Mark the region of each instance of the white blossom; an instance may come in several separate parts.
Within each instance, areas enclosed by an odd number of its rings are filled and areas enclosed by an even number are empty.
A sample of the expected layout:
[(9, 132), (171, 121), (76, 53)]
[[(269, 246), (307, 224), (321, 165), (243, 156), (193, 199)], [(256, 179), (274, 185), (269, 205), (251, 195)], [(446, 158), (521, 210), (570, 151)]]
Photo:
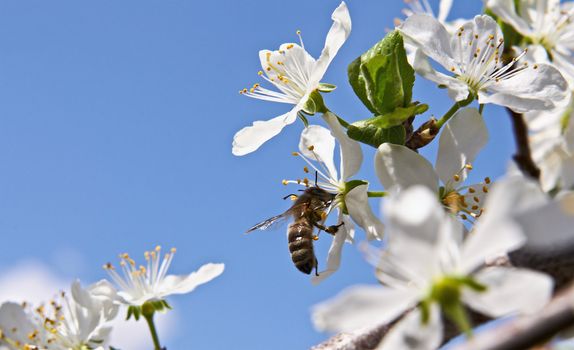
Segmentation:
[(518, 227), (489, 212), (497, 210), (497, 203), (489, 199), (489, 210), (470, 234), (463, 240), (463, 226), (447, 214), (438, 202), (434, 193), (424, 186), (416, 186), (408, 189), (386, 202), (385, 211), (388, 224), (388, 248), (381, 253), (377, 276), (384, 286), (357, 286), (344, 291), (338, 296), (315, 307), (313, 311), (313, 322), (318, 329), (332, 331), (349, 331), (389, 323), (414, 308), (410, 313), (400, 319), (379, 345), (378, 349), (406, 350), (419, 349), (437, 349), (442, 341), (442, 322), (440, 311), (446, 313), (460, 302), (491, 317), (499, 317), (514, 313), (532, 313), (538, 311), (551, 297), (552, 279), (543, 274), (522, 269), (503, 267), (482, 267), (485, 260), (520, 247), (525, 241)]
[(303, 44), (289, 43), (283, 44), (277, 51), (264, 50), (260, 51), (259, 55), (262, 67), (259, 75), (274, 86), (278, 91), (263, 88), (260, 84), (255, 84), (252, 88), (242, 90), (243, 95), (264, 100), (295, 105), (292, 109), (287, 113), (267, 121), (255, 121), (252, 126), (246, 127), (234, 135), (232, 154), (240, 156), (257, 150), (264, 143), (281, 132), (284, 127), (294, 122), (298, 114), (308, 102), (311, 94), (320, 88), (320, 81), (323, 77), (329, 65), (351, 32), (351, 19), (346, 5), (343, 1), (331, 15), (334, 22), (327, 35), (325, 45), (319, 58), (316, 60), (304, 49)]
[(10, 302), (3, 303), (0, 309), (0, 328), (4, 336), (5, 346), (12, 350), (22, 349), (27, 350), (41, 349), (50, 350), (83, 350), (87, 349), (102, 350), (107, 349), (111, 328), (107, 323), (115, 318), (118, 312), (118, 307), (114, 302), (116, 298), (116, 290), (106, 281), (101, 281), (84, 289), (77, 280), (71, 286), (71, 296), (62, 293), (60, 301), (54, 300), (48, 304), (33, 308)]
[(208, 282), (221, 274), (224, 269), (224, 264), (215, 264), (211, 263), (203, 265), (198, 270), (187, 275), (166, 275), (175, 253), (175, 249), (172, 249), (161, 259), (161, 249), (158, 245), (153, 251), (145, 252), (146, 266), (138, 265), (127, 253), (121, 254), (120, 266), (123, 273), (123, 278), (115, 269), (113, 265), (109, 263), (104, 266), (112, 278), (119, 288), (118, 295), (119, 302), (127, 305), (140, 306), (149, 301), (162, 301), (166, 297), (173, 294), (185, 294), (191, 292), (198, 286)]
[(473, 184), (465, 184), (472, 163), (479, 152), (486, 145), (488, 138), (488, 133), (482, 117), (475, 108), (467, 108), (458, 111), (445, 125), (439, 139), (439, 146), (435, 168), (429, 161), (419, 154), (404, 146), (392, 144), (382, 144), (378, 149), (375, 159), (375, 170), (380, 181), (387, 191), (400, 191), (415, 185), (424, 185), (433, 191), (445, 206), (464, 220), (472, 220), (480, 216), (482, 212), (484, 199), (487, 193), (490, 182), (490, 178), (485, 178), (484, 182)]
[(574, 13), (574, 7), (572, 2), (566, 2), (561, 4), (559, 0), (486, 0), (486, 6), (503, 21), (510, 24), (514, 29), (528, 39), (531, 44), (529, 49), (535, 49), (542, 48), (550, 56), (553, 63), (562, 73), (567, 80), (574, 86), (574, 22), (572, 21)]
[[(343, 224), (339, 228), (334, 238), (328, 254), (327, 269), (319, 273), (319, 276), (313, 277), (313, 283), (318, 283), (339, 269), (341, 257), (341, 252), (345, 241), (352, 242), (354, 237), (354, 222), (364, 229), (369, 239), (382, 239), (384, 227), (372, 211), (368, 201), (368, 184), (364, 183), (350, 189), (347, 184), (350, 178), (359, 171), (362, 161), (362, 152), (359, 144), (349, 138), (337, 120), (336, 116), (329, 112), (325, 114), (325, 119), (332, 129), (330, 130), (318, 125), (312, 125), (303, 130), (299, 145), (299, 154), (315, 172), (318, 176), (317, 186), (336, 195), (333, 207), (337, 207), (339, 213), (338, 222)], [(339, 172), (335, 166), (335, 151), (336, 141), (339, 141), (340, 155), (340, 161)], [(284, 181), (284, 183), (298, 183), (310, 186), (309, 180), (302, 181)]]
[[(567, 83), (557, 69), (547, 64), (523, 64), (519, 62), (520, 56), (505, 65), (502, 59), (504, 41), (501, 30), (493, 19), (485, 15), (480, 15), (462, 25), (455, 33), (451, 33), (439, 22), (431, 16), (415, 14), (409, 18), (398, 28), (409, 43), (417, 47), (418, 51), (414, 61), (414, 69), (422, 76), (448, 89), (449, 96), (456, 101), (465, 101), (471, 98), (477, 98), (480, 104), (492, 103), (504, 106), (521, 113), (526, 111), (552, 108), (567, 96)], [(437, 62), (449, 73), (447, 74), (438, 71), (428, 62), (427, 57)]]

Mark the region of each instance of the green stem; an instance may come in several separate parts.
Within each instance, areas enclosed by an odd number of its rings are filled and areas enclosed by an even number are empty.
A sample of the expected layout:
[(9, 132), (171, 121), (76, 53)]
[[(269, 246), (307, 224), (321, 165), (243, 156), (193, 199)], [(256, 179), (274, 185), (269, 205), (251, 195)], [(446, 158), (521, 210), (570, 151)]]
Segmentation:
[(446, 113), (446, 114), (437, 121), (436, 126), (439, 129), (441, 129), (444, 124), (460, 109), (460, 105), (457, 103), (455, 103)]
[(154, 350), (162, 350), (162, 348), (160, 344), (159, 339), (153, 318), (154, 314), (153, 313), (151, 314), (143, 315), (146, 320), (148, 324), (151, 335), (153, 340), (154, 346)]
[(348, 129), (349, 125), (351, 124), (347, 122), (347, 121), (340, 117), (336, 114), (331, 111), (327, 108), (325, 106), (326, 110), (322, 113), (324, 114), (329, 113), (335, 116), (340, 124), (346, 129)]
[(466, 106), (471, 103), (474, 99), (474, 95), (473, 94), (469, 94), (468, 98), (466, 100), (457, 102), (437, 121), (436, 126), (440, 130), (444, 124), (462, 107)]
[(387, 192), (381, 191), (369, 191), (368, 193), (367, 191), (368, 197), (383, 197), (387, 196)]
[(484, 108), (484, 104), (480, 104), (479, 107), (479, 114), (482, 115), (483, 113)]

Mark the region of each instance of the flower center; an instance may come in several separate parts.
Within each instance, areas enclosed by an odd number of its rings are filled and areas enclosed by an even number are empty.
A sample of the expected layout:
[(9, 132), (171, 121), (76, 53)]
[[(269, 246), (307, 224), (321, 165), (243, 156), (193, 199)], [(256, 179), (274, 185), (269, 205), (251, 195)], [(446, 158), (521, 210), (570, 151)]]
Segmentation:
[(263, 70), (258, 72), (259, 76), (276, 87), (280, 91), (275, 91), (264, 88), (258, 83), (254, 84), (251, 88), (245, 88), (239, 91), (240, 94), (251, 97), (275, 102), (296, 104), (307, 94), (307, 87), (310, 77), (308, 62), (305, 61), (308, 55), (305, 51), (300, 31), (297, 31), (301, 45), (293, 44), (283, 44), (280, 49), (273, 52), (269, 51), (265, 53), (265, 61), (263, 64)]
[(487, 89), (489, 86), (502, 80), (510, 78), (521, 72), (528, 67), (528, 62), (517, 66), (515, 63), (521, 59), (527, 51), (523, 52), (506, 65), (502, 61), (502, 54), (504, 47), (504, 38), (496, 38), (494, 34), (487, 35), (476, 33), (470, 28), (460, 27), (454, 35), (457, 36), (455, 52), (458, 67), (451, 67), (451, 72), (458, 72), (457, 78), (464, 82), (469, 88), (471, 92), (475, 95), (481, 90)]
[(491, 181), (489, 177), (484, 178), (483, 182), (463, 187), (460, 183), (462, 178), (463, 171), (468, 170), (472, 170), (471, 164), (466, 164), (462, 169), (457, 172), (447, 184), (441, 189), (440, 198), (445, 208), (465, 221), (474, 222), (475, 219), (481, 216), (484, 210), (483, 204), (485, 196), (488, 192)]

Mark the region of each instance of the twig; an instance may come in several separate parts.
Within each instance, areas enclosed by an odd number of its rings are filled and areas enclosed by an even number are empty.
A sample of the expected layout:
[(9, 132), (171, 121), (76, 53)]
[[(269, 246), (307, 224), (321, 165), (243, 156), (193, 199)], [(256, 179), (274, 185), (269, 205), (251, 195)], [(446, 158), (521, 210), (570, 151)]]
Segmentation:
[(507, 110), (511, 118), (517, 149), (516, 153), (513, 157), (522, 173), (537, 180), (540, 178), (540, 170), (534, 162), (531, 155), (531, 152), (528, 140), (528, 129), (522, 114), (513, 111), (507, 108)]
[(528, 349), (532, 347), (546, 342), (558, 333), (574, 325), (574, 286), (571, 286), (556, 297), (542, 311), (535, 315), (528, 317), (523, 317), (515, 319), (483, 333), (477, 335), (470, 341), (455, 348), (457, 350), (515, 350)]

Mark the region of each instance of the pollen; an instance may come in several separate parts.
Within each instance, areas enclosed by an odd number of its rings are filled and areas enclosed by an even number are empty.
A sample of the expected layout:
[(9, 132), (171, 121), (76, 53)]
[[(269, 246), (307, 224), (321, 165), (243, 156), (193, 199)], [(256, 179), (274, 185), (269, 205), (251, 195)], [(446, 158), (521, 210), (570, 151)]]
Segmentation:
[(309, 170), (307, 166), (306, 165), (303, 169), (303, 170), (305, 173), (309, 173)]
[(321, 218), (322, 220), (326, 220), (326, 219), (328, 215), (327, 213), (323, 211), (322, 213), (321, 211)]
[(313, 235), (313, 240), (316, 241), (319, 239), (319, 236), (315, 235)]
[(295, 201), (299, 198), (295, 195), (291, 195), (290, 198), (292, 201)]

